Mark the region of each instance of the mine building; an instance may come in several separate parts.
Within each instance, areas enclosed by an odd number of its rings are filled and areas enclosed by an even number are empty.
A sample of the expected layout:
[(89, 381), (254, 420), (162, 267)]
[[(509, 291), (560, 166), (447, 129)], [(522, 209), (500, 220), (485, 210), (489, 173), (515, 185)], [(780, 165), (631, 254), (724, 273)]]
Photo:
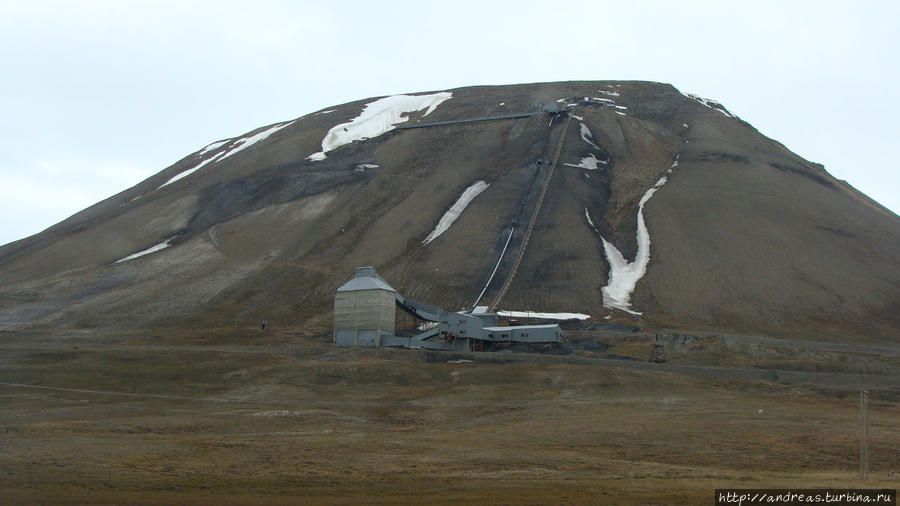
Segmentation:
[(497, 314), (488, 312), (486, 306), (479, 306), (470, 311), (451, 312), (403, 297), (386, 281), (378, 275), (374, 267), (358, 267), (352, 279), (337, 289), (334, 302), (334, 343), (343, 346), (379, 346), (461, 351), (481, 351), (515, 343), (543, 344), (549, 346), (563, 342), (563, 336), (560, 326), (556, 324), (511, 326), (503, 325)]

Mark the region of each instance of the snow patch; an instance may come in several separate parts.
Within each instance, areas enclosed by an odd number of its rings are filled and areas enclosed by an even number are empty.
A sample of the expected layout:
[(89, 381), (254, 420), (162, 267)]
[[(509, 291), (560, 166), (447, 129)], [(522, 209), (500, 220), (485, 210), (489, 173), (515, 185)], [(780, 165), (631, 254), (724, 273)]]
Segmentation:
[(233, 139), (228, 139), (220, 141), (214, 142), (210, 144), (205, 147), (199, 152), (199, 156), (203, 156), (208, 152), (212, 151), (218, 148), (232, 140)]
[(628, 262), (622, 254), (614, 245), (601, 235), (605, 253), (609, 264), (609, 277), (607, 285), (602, 288), (604, 306), (621, 310), (636, 315), (642, 314), (630, 309), (630, 297), (637, 283), (644, 276), (650, 257), (650, 237), (644, 220), (643, 211), (644, 206), (658, 189), (668, 181), (665, 176), (658, 180), (656, 184), (645, 192), (639, 203), (637, 218), (637, 241), (638, 247), (634, 261)]
[(149, 254), (159, 251), (168, 247), (170, 245), (169, 243), (176, 237), (172, 237), (165, 241), (133, 254), (118, 260), (113, 263), (120, 263), (124, 262)]
[[(701, 97), (697, 95), (689, 93), (685, 93), (678, 90), (684, 96), (694, 100), (708, 108), (715, 110), (721, 113), (727, 117), (735, 118), (736, 116), (727, 111), (727, 109), (719, 102), (715, 100)], [(684, 127), (687, 127), (686, 123)]]
[(582, 139), (596, 149), (600, 150), (599, 146), (598, 146), (592, 141), (593, 137), (592, 133), (587, 126), (583, 123), (581, 123), (580, 128), (580, 134)]
[[(188, 176), (208, 164), (220, 161), (266, 138), (281, 129), (293, 123), (293, 121), (288, 122), (276, 125), (256, 134), (239, 139), (231, 143), (229, 149), (223, 151), (191, 168), (184, 171), (171, 178), (158, 187), (158, 189), (173, 183)], [(200, 152), (201, 156), (231, 141), (231, 139), (214, 143), (209, 145)]]
[(365, 170), (373, 169), (381, 167), (380, 166), (376, 164), (359, 164), (354, 167), (354, 172), (361, 173), (367, 171)]
[(578, 164), (564, 163), (563, 165), (572, 167), (581, 168), (588, 170), (596, 170), (600, 168), (600, 165), (607, 165), (606, 161), (597, 159), (594, 154), (590, 154), (587, 156), (582, 158)]
[(478, 180), (467, 188), (462, 193), (450, 208), (446, 211), (430, 234), (422, 241), (422, 245), (427, 245), (447, 230), (457, 219), (473, 199), (490, 186), (490, 184), (486, 183), (482, 180)]
[(158, 189), (173, 183), (190, 175), (209, 163), (213, 163), (218, 160), (221, 159), (226, 152), (224, 151), (204, 161), (192, 168), (184, 171), (171, 178), (157, 188)]
[(590, 318), (588, 314), (562, 312), (558, 313), (524, 311), (516, 311), (502, 310), (497, 312), (497, 316), (512, 318), (533, 318), (559, 320), (585, 320)]
[(265, 139), (280, 130), (292, 124), (294, 122), (292, 121), (275, 125), (263, 131), (248, 137), (242, 138), (232, 144), (228, 151), (220, 160), (220, 161), (241, 151)]
[(309, 155), (307, 159), (313, 161), (326, 159), (326, 153), (357, 140), (364, 140), (380, 136), (393, 129), (396, 125), (409, 120), (408, 113), (427, 109), (423, 116), (427, 116), (439, 105), (452, 97), (452, 92), (440, 92), (435, 94), (413, 96), (409, 95), (397, 95), (385, 97), (369, 103), (365, 106), (359, 116), (347, 122), (339, 124), (331, 128), (325, 136), (321, 143), (322, 151)]
[(314, 114), (317, 115), (322, 115), (329, 114), (335, 111), (335, 109), (331, 109), (329, 110), (321, 111)]
[(593, 222), (591, 218), (588, 210), (586, 206), (584, 209), (585, 215), (586, 218), (591, 227), (596, 231), (596, 227)]
[(599, 93), (609, 96), (617, 97), (620, 96), (620, 93), (616, 91), (602, 90), (598, 90)]

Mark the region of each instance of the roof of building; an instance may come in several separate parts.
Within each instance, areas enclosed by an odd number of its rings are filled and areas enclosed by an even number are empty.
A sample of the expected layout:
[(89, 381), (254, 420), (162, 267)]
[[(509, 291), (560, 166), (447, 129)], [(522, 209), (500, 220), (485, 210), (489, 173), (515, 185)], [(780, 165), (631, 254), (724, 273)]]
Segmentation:
[(395, 289), (390, 286), (387, 282), (378, 275), (374, 267), (358, 267), (353, 278), (337, 289), (337, 292), (345, 292), (371, 290), (384, 290), (397, 293)]
[(486, 327), (483, 329), (492, 332), (500, 332), (514, 330), (542, 329), (559, 328), (559, 325), (555, 324), (547, 324), (543, 325), (535, 325), (513, 326)]

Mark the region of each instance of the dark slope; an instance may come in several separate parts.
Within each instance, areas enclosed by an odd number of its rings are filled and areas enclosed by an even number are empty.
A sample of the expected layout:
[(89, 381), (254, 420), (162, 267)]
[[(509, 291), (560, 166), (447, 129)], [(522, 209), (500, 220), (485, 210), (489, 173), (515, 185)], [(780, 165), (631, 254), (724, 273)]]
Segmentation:
[[(0, 248), (0, 326), (47, 325), (135, 328), (151, 325), (200, 326), (250, 326), (264, 317), (285, 327), (328, 326), (332, 293), (358, 265), (373, 265), (405, 295), (448, 308), (471, 307), (507, 248), (481, 303), (494, 301), (520, 255), (519, 265), (500, 304), (501, 308), (585, 312), (597, 318), (636, 319), (648, 325), (854, 340), (869, 338), (896, 339), (900, 321), (900, 219), (812, 163), (803, 160), (714, 104), (687, 97), (669, 85), (638, 82), (574, 82), (458, 89), (426, 117), (424, 109), (410, 113), (410, 124), (529, 112), (540, 113), (529, 117), (393, 131), (331, 150), (323, 161), (309, 161), (331, 127), (356, 118), (372, 98), (338, 106), (332, 112), (306, 115), (253, 144), (246, 140), (271, 128), (266, 126), (209, 151), (193, 153), (155, 176), (35, 236)], [(664, 175), (668, 179), (645, 204), (644, 215), (651, 243), (649, 263), (629, 302), (640, 317), (603, 305), (610, 268), (601, 235), (617, 247), (628, 261), (636, 258), (639, 201)], [(462, 192), (478, 179), (490, 184), (443, 234), (426, 246), (421, 243)], [(542, 105), (578, 96), (570, 124), (540, 112)], [(168, 240), (168, 248), (124, 262), (115, 261)], [(525, 248), (523, 242), (541, 194), (546, 193)], [(597, 170), (573, 167), (587, 156), (601, 161)], [(169, 185), (159, 185), (205, 161), (204, 167)], [(548, 184), (545, 179), (560, 144), (559, 161)]]

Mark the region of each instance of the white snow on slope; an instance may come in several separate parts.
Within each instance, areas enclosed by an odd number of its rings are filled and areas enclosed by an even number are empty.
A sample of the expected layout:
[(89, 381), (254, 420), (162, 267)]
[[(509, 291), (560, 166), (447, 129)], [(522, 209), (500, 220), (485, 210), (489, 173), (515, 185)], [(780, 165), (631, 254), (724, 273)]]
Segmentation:
[(184, 171), (171, 178), (157, 188), (158, 189), (173, 183), (195, 172), (207, 164), (212, 163), (222, 158), (225, 153), (224, 151), (204, 161), (192, 168)]
[(580, 128), (580, 133), (582, 139), (593, 147), (599, 150), (600, 148), (593, 141), (593, 136), (591, 132), (587, 126), (583, 123), (581, 123)]
[(382, 98), (369, 103), (365, 106), (359, 116), (347, 122), (336, 125), (329, 130), (322, 141), (322, 151), (310, 155), (306, 158), (313, 161), (326, 159), (326, 153), (339, 147), (357, 140), (364, 140), (379, 136), (393, 129), (398, 124), (408, 121), (408, 113), (427, 109), (423, 116), (427, 116), (439, 105), (452, 97), (452, 92), (440, 92), (432, 94), (415, 96), (409, 95), (397, 95)]
[(230, 148), (227, 152), (221, 159), (222, 160), (239, 152), (248, 147), (265, 139), (281, 129), (285, 128), (293, 123), (292, 121), (287, 122), (275, 125), (263, 131), (248, 137), (242, 138), (232, 144)]
[(535, 312), (531, 311), (514, 311), (502, 310), (497, 312), (497, 315), (502, 317), (519, 318), (534, 318), (560, 320), (574, 320), (572, 319), (583, 320), (591, 318), (588, 314), (574, 313), (567, 313), (563, 312), (559, 313)]
[(644, 206), (658, 189), (667, 182), (667, 177), (662, 177), (654, 186), (646, 191), (639, 203), (637, 218), (637, 251), (634, 261), (630, 262), (625, 259), (621, 252), (601, 235), (605, 253), (610, 266), (608, 284), (602, 288), (604, 306), (621, 310), (637, 315), (642, 314), (631, 310), (630, 305), (630, 297), (637, 283), (644, 276), (650, 257), (650, 239), (643, 215)]
[[(173, 183), (190, 175), (209, 163), (214, 163), (222, 160), (266, 138), (281, 129), (293, 123), (293, 121), (279, 124), (251, 136), (242, 138), (232, 143), (229, 149), (225, 150), (193, 167), (182, 172), (171, 178), (157, 188), (158, 189)], [(232, 140), (230, 139), (209, 145), (200, 152), (200, 156), (221, 146)]]
[(151, 247), (128, 256), (118, 260), (113, 263), (120, 263), (128, 261), (166, 248), (169, 246), (169, 242), (175, 238), (173, 237)]
[(606, 165), (607, 162), (597, 159), (594, 154), (590, 154), (587, 156), (582, 158), (578, 164), (565, 163), (562, 165), (571, 167), (582, 168), (588, 170), (597, 170), (602, 165)]
[(734, 118), (735, 116), (729, 112), (727, 110), (721, 103), (712, 99), (704, 98), (694, 94), (688, 93), (683, 92), (679, 90), (679, 92), (686, 97), (690, 98), (709, 108), (717, 111), (728, 117)]
[(233, 139), (225, 139), (225, 140), (214, 142), (210, 144), (205, 147), (199, 152), (199, 156), (203, 156), (208, 152), (212, 151), (218, 148), (232, 140)]
[(596, 227), (591, 218), (588, 210), (586, 206), (584, 209), (586, 218), (591, 227), (596, 231)]
[(422, 245), (427, 245), (447, 230), (460, 215), (474, 198), (490, 186), (482, 180), (478, 180), (463, 191), (459, 197), (450, 208), (446, 211), (430, 234), (422, 241)]

